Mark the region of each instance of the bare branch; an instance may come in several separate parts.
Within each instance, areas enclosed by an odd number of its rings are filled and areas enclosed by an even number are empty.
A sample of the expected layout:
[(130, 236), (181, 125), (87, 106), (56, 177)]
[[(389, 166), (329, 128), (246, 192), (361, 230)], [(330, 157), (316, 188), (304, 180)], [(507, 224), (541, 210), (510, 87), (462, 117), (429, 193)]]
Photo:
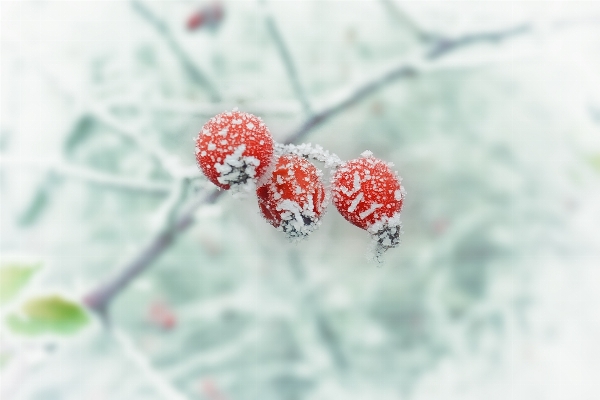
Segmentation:
[(172, 158), (167, 154), (146, 140), (133, 129), (124, 124), (112, 115), (108, 108), (81, 94), (67, 82), (59, 79), (53, 74), (40, 65), (35, 65), (36, 68), (44, 78), (64, 96), (79, 105), (81, 109), (81, 114), (80, 119), (88, 117), (97, 122), (100, 123), (134, 143), (138, 148), (152, 158), (172, 176), (177, 176), (177, 166)]
[[(434, 56), (426, 55), (423, 60), (412, 62), (404, 62), (376, 76), (370, 80), (354, 89), (344, 96), (310, 117), (284, 140), (284, 144), (296, 143), (300, 141), (314, 129), (326, 121), (339, 114), (384, 86), (400, 79), (413, 77), (423, 71), (434, 69), (431, 59), (436, 59), (473, 44), (485, 41), (496, 41), (515, 36), (529, 30), (522, 28), (517, 29), (513, 28), (502, 32), (468, 35), (445, 47)], [(134, 258), (117, 271), (117, 275), (106, 283), (92, 290), (85, 298), (85, 303), (93, 310), (102, 316), (106, 316), (107, 308), (114, 297), (127, 287), (131, 281), (147, 269), (158, 256), (171, 245), (177, 236), (193, 224), (195, 210), (203, 204), (215, 202), (223, 192), (215, 190), (203, 198), (200, 198), (178, 217), (175, 223), (162, 230), (150, 240)]]
[(112, 336), (120, 346), (126, 356), (146, 379), (149, 385), (154, 388), (167, 400), (184, 400), (188, 399), (174, 387), (152, 366), (150, 362), (136, 346), (132, 339), (121, 330), (115, 329), (111, 329)]
[(84, 297), (84, 302), (89, 308), (98, 313), (101, 317), (106, 318), (109, 305), (113, 298), (128, 286), (137, 276), (143, 272), (172, 244), (179, 234), (183, 232), (193, 224), (195, 211), (200, 205), (214, 203), (223, 192), (218, 190), (214, 190), (205, 197), (200, 197), (185, 211), (178, 217), (174, 223), (168, 224), (166, 229), (161, 229), (156, 236), (153, 237), (132, 260), (126, 262), (122, 268), (118, 268), (116, 276), (94, 289)]
[(51, 172), (61, 176), (78, 180), (105, 188), (128, 191), (152, 195), (164, 196), (168, 194), (171, 188), (169, 184), (131, 179), (123, 178), (110, 174), (100, 172), (85, 167), (72, 165), (68, 163), (41, 159), (29, 160), (18, 158), (20, 159), (4, 156), (0, 156), (0, 164), (4, 167), (36, 168)]
[(353, 90), (346, 96), (326, 107), (309, 118), (298, 128), (287, 137), (289, 138), (283, 142), (286, 144), (297, 142), (311, 131), (329, 119), (362, 100), (367, 96), (384, 86), (398, 79), (416, 76), (418, 71), (412, 66), (402, 63), (401, 65), (388, 71)]
[(427, 31), (421, 27), (414, 21), (392, 0), (380, 0), (390, 15), (397, 21), (406, 27), (416, 39), (422, 42), (429, 42), (438, 39), (440, 35)]
[(279, 54), (285, 67), (289, 79), (295, 93), (302, 105), (304, 111), (307, 116), (312, 115), (312, 109), (305, 91), (300, 81), (298, 72), (287, 45), (284, 40), (274, 19), (269, 11), (265, 11), (265, 20), (268, 31), (276, 45)]
[(151, 25), (164, 39), (171, 50), (177, 58), (190, 78), (195, 82), (207, 89), (213, 102), (221, 101), (222, 98), (216, 87), (198, 65), (195, 64), (192, 59), (184, 50), (174, 36), (167, 24), (163, 21), (141, 1), (133, 0), (131, 3), (135, 11)]
[(427, 58), (431, 60), (438, 58), (448, 53), (459, 49), (465, 47), (480, 43), (486, 43), (496, 44), (513, 37), (520, 36), (524, 34), (529, 33), (533, 30), (530, 24), (525, 23), (506, 29), (494, 31), (466, 34), (457, 38), (444, 38), (442, 37), (438, 39), (431, 50), (427, 53)]

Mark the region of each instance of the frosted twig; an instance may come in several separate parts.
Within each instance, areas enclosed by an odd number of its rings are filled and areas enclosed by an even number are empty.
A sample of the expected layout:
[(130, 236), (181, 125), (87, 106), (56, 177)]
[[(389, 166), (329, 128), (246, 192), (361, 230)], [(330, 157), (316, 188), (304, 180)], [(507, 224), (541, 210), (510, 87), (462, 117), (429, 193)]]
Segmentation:
[(91, 291), (84, 298), (84, 303), (101, 317), (107, 319), (107, 308), (114, 297), (129, 285), (136, 277), (147, 269), (156, 258), (173, 243), (179, 234), (183, 232), (193, 224), (195, 211), (201, 205), (215, 202), (224, 191), (214, 190), (203, 197), (199, 197), (184, 211), (176, 218), (175, 222), (171, 224), (167, 224), (166, 228), (162, 228), (158, 232), (130, 261), (126, 262), (122, 268), (118, 268), (115, 276)]
[(286, 154), (293, 154), (315, 160), (324, 163), (326, 168), (335, 168), (342, 164), (341, 159), (335, 154), (330, 152), (319, 145), (314, 146), (309, 143), (304, 143), (299, 145), (275, 143), (275, 153), (279, 155)]
[(166, 23), (162, 20), (141, 1), (136, 0), (132, 0), (131, 3), (135, 11), (151, 25), (164, 39), (171, 50), (177, 58), (190, 78), (195, 82), (206, 88), (210, 94), (211, 100), (216, 102), (223, 100), (216, 87), (198, 65), (194, 63), (191, 57), (187, 54), (179, 43), (175, 38), (171, 30)]
[(414, 77), (421, 72), (432, 68), (434, 60), (469, 46), (483, 42), (499, 42), (531, 31), (530, 25), (526, 24), (499, 31), (468, 34), (456, 39), (446, 39), (439, 42), (421, 59), (411, 62), (404, 61), (384, 72), (379, 74), (353, 89), (349, 94), (335, 101), (314, 114), (289, 135), (286, 144), (296, 142), (309, 132), (336, 115), (362, 100), (379, 89), (399, 79)]
[(421, 27), (407, 15), (407, 13), (400, 8), (398, 4), (393, 0), (380, 0), (383, 4), (390, 15), (394, 17), (398, 22), (407, 27), (416, 38), (420, 41), (424, 42), (428, 42), (439, 39), (439, 35), (427, 31)]
[(73, 88), (66, 82), (62, 81), (55, 76), (40, 65), (35, 66), (42, 76), (61, 92), (65, 96), (76, 103), (80, 105), (82, 114), (81, 118), (88, 116), (95, 121), (104, 125), (132, 142), (145, 153), (151, 157), (172, 176), (176, 176), (175, 170), (176, 168), (172, 161), (170, 156), (165, 153), (140, 136), (136, 131), (123, 124), (109, 112), (108, 108), (83, 95), (79, 94), (77, 90)]
[(112, 327), (111, 333), (116, 342), (117, 342), (127, 357), (138, 369), (143, 375), (148, 383), (159, 392), (159, 394), (167, 400), (186, 400), (187, 398), (174, 387), (159, 373), (154, 369), (150, 362), (136, 347), (131, 338), (122, 331)]
[(527, 23), (523, 23), (510, 28), (495, 31), (471, 33), (455, 38), (449, 38), (439, 37), (436, 41), (432, 48), (427, 54), (427, 58), (431, 60), (438, 58), (447, 53), (457, 50), (461, 48), (480, 43), (498, 43), (510, 38), (528, 33), (532, 31), (532, 26)]
[[(296, 95), (301, 103), (305, 113), (308, 116), (312, 115), (312, 109), (305, 91), (300, 81), (296, 67), (289, 50), (270, 11), (265, 11), (265, 22), (269, 33), (276, 45), (279, 54), (285, 67), (287, 74)], [(266, 6), (265, 2), (263, 0), (262, 3)]]
[(170, 189), (169, 184), (157, 182), (121, 178), (112, 174), (103, 173), (89, 168), (73, 165), (63, 162), (39, 159), (30, 160), (3, 156), (0, 156), (0, 164), (4, 167), (34, 168), (43, 169), (61, 176), (78, 180), (105, 188), (129, 191), (163, 196), (169, 193)]
[(377, 77), (358, 87), (345, 97), (324, 108), (320, 111), (314, 114), (303, 123), (292, 133), (284, 143), (287, 144), (299, 141), (299, 140), (324, 122), (362, 100), (367, 96), (387, 84), (401, 78), (405, 78), (415, 76), (418, 72), (413, 66), (402, 63), (401, 65)]

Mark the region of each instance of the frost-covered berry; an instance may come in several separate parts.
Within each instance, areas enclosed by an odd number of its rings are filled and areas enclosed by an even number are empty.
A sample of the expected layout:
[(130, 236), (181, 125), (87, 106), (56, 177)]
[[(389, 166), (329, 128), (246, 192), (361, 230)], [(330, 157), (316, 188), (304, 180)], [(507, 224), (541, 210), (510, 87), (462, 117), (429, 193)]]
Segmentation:
[(260, 186), (257, 190), (258, 203), (262, 214), (273, 226), (285, 232), (290, 239), (300, 239), (305, 237), (315, 230), (320, 224), (320, 219), (325, 207), (325, 188), (321, 180), (322, 173), (312, 164), (300, 156), (288, 154), (280, 156), (271, 176), (264, 185)]
[(247, 187), (252, 187), (268, 168), (272, 159), (274, 146), (272, 137), (268, 129), (261, 119), (251, 114), (237, 111), (237, 110), (220, 114), (210, 119), (203, 127), (196, 140), (196, 159), (203, 172), (211, 182), (223, 189)]
[(374, 157), (371, 152), (366, 151), (359, 158), (345, 162), (335, 171), (332, 181), (332, 191), (333, 201), (337, 209), (344, 218), (353, 224), (369, 232), (375, 241), (375, 254), (376, 258), (389, 248), (396, 247), (400, 242), (399, 238), (401, 231), (400, 213), (402, 208), (405, 192), (401, 184), (401, 179), (396, 173), (392, 171), (387, 163)]

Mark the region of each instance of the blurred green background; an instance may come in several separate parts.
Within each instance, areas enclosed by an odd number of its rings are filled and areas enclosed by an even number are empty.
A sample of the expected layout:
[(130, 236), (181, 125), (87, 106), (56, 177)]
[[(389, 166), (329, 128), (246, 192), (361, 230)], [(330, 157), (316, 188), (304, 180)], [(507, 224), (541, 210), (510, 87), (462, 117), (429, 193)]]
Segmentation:
[[(0, 340), (0, 388), (3, 399), (207, 399), (211, 400), (278, 399), (600, 399), (600, 231), (600, 5), (595, 2), (414, 2), (386, 1), (151, 1), (141, 2), (59, 1), (0, 2), (0, 97), (0, 297), (2, 320)], [(300, 141), (316, 143), (348, 160), (367, 150), (396, 165), (408, 193), (403, 213), (403, 245), (388, 252), (382, 267), (367, 262), (368, 234), (346, 222), (331, 206), (319, 230), (301, 244), (291, 244), (260, 217), (255, 198), (235, 199), (226, 193), (210, 204), (193, 205), (213, 190), (196, 169), (193, 139), (210, 116), (235, 107), (262, 117), (280, 142), (317, 114), (336, 109)], [(101, 284), (122, 273), (142, 253), (148, 268), (112, 299), (105, 320), (89, 305)], [(164, 232), (178, 233), (160, 252), (148, 255), (154, 239)], [(410, 64), (413, 74), (381, 80), (387, 70)], [(187, 213), (195, 222), (184, 232), (172, 224)], [(375, 81), (382, 84), (362, 96), (360, 89)]]

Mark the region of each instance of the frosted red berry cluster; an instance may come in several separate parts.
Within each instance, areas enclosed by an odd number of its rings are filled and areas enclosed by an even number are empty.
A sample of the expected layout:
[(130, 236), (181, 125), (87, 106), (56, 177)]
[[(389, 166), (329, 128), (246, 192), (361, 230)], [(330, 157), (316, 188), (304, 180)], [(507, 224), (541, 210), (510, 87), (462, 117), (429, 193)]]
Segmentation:
[[(359, 158), (344, 162), (319, 146), (303, 145), (282, 145), (274, 142), (268, 128), (259, 117), (235, 110), (212, 117), (204, 126), (196, 139), (196, 159), (205, 176), (219, 188), (239, 192), (255, 192), (261, 214), (272, 225), (286, 234), (288, 238), (295, 240), (304, 238), (318, 228), (329, 200), (333, 200), (335, 207), (344, 218), (354, 225), (369, 232), (373, 239), (373, 256), (378, 259), (387, 249), (399, 246), (401, 230), (400, 213), (402, 209), (405, 192), (398, 174), (390, 168), (391, 164), (375, 158), (371, 152), (365, 150)], [(325, 184), (322, 171), (308, 160), (318, 161), (331, 170), (331, 179)]]

